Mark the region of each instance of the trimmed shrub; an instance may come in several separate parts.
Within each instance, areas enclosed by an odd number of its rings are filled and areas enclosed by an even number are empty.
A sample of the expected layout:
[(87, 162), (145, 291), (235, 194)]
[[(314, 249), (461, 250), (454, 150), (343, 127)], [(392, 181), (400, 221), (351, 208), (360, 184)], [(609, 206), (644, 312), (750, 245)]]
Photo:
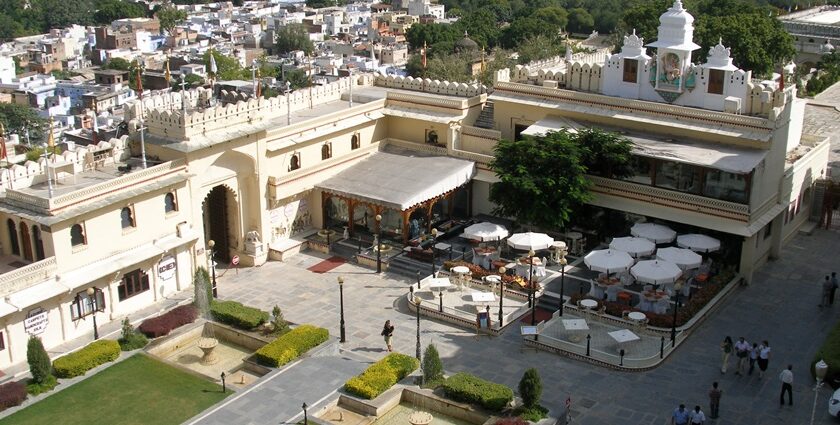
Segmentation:
[(212, 284), (210, 275), (207, 269), (200, 265), (196, 270), (193, 277), (194, 291), (195, 295), (194, 298), (194, 302), (197, 308), (201, 308), (198, 300), (205, 301), (209, 304), (212, 299), (213, 301), (212, 290)]
[(539, 405), (542, 389), (541, 380), (536, 369), (534, 368), (528, 368), (525, 372), (518, 385), (518, 389), (524, 405), (529, 408), (531, 408)]
[(271, 333), (279, 335), (284, 333), (288, 331), (289, 325), (287, 321), (285, 320), (281, 310), (278, 305), (275, 305), (272, 310)]
[(211, 312), (215, 320), (244, 330), (250, 330), (264, 323), (268, 320), (268, 313), (259, 309), (247, 306), (235, 301), (213, 301), (210, 306)]
[(119, 343), (113, 340), (99, 340), (91, 343), (80, 350), (57, 359), (52, 363), (58, 378), (70, 378), (83, 375), (89, 370), (102, 364), (115, 360), (119, 357), (121, 349)]
[(159, 316), (145, 320), (137, 329), (149, 338), (153, 338), (168, 335), (172, 330), (196, 320), (197, 316), (197, 311), (195, 307), (191, 305), (183, 305), (175, 308)]
[(272, 367), (278, 367), (286, 364), (295, 359), (312, 348), (317, 346), (324, 342), (329, 338), (329, 334), (326, 329), (317, 327), (312, 325), (302, 325), (275, 339), (275, 340), (255, 352), (255, 358), (260, 364)]
[(345, 390), (358, 396), (368, 399), (374, 399), (383, 392), (387, 390), (413, 371), (419, 366), (419, 361), (412, 357), (398, 353), (392, 353), (370, 366), (360, 375), (350, 378), (345, 384)]
[(443, 377), (443, 367), (437, 350), (434, 344), (429, 344), (424, 352), (423, 361), (423, 368), (422, 366), (424, 382), (429, 382), (442, 379)]
[(27, 359), (32, 377), (32, 381), (38, 385), (48, 383), (52, 375), (52, 368), (51, 361), (46, 351), (43, 346), (42, 341), (37, 336), (30, 336), (27, 347)]
[(50, 374), (47, 379), (43, 383), (38, 383), (33, 380), (29, 380), (26, 386), (26, 392), (32, 395), (36, 396), (42, 393), (48, 392), (55, 388), (58, 384), (56, 377)]
[(11, 382), (1, 385), (0, 386), (0, 412), (11, 407), (20, 405), (27, 397), (27, 391), (26, 386), (21, 380), (16, 382)]
[(144, 347), (148, 344), (148, 340), (145, 335), (136, 331), (127, 317), (126, 317), (122, 323), (122, 337), (118, 341), (123, 352), (124, 351), (130, 351)]
[(487, 381), (472, 375), (464, 373), (459, 373), (446, 379), (442, 385), (446, 396), (451, 399), (457, 401), (477, 404), (491, 411), (498, 412), (505, 408), (513, 399), (513, 391), (507, 386)]

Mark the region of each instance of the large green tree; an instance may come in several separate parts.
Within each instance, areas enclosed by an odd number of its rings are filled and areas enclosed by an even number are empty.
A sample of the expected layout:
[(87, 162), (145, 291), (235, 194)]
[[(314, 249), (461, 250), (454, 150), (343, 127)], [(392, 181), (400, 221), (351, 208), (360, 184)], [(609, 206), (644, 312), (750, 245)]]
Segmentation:
[[(458, 29), (449, 24), (435, 23), (421, 23), (413, 25), (407, 30), (405, 35), (411, 49), (416, 51), (422, 48), (425, 42), (427, 47), (432, 47), (441, 43), (449, 43), (451, 46), (459, 37)], [(429, 54), (440, 49), (431, 48)]]
[(610, 178), (622, 178), (632, 175), (633, 171), (631, 164), (632, 154), (632, 141), (616, 133), (595, 129), (588, 128), (579, 130), (573, 137), (581, 147), (581, 159), (589, 174)]
[(96, 23), (100, 25), (110, 25), (114, 20), (126, 18), (137, 18), (146, 16), (147, 10), (138, 3), (134, 3), (120, 0), (96, 0), (96, 11), (93, 16)]
[(156, 11), (156, 15), (160, 23), (160, 28), (168, 34), (171, 35), (175, 28), (184, 21), (186, 20), (187, 16), (186, 12), (178, 9), (171, 3), (166, 3)]
[(33, 143), (37, 143), (42, 140), (46, 124), (46, 120), (40, 117), (34, 109), (24, 105), (8, 103), (0, 103), (0, 120), (9, 134), (18, 134), (22, 141), (26, 141), (26, 133), (28, 128), (29, 134), (29, 138)]
[(291, 23), (277, 29), (275, 44), (276, 51), (282, 54), (286, 54), (293, 51), (303, 51), (308, 55), (314, 51), (314, 46), (309, 36), (308, 32), (303, 24)]

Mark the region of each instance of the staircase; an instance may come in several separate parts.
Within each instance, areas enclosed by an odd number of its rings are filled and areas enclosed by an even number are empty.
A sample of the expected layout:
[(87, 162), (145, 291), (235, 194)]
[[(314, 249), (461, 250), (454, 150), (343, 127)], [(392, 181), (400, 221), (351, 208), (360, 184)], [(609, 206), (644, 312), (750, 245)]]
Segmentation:
[[(344, 258), (351, 262), (355, 262), (355, 256), (358, 251), (358, 239), (343, 239), (331, 245), (331, 254), (337, 256)], [(363, 249), (369, 245), (366, 243), (363, 244)]]
[(491, 100), (487, 100), (484, 105), (484, 107), (473, 125), (476, 127), (488, 129), (494, 129), (495, 124), (494, 117), (494, 104)]
[[(413, 278), (417, 278), (417, 271), (419, 271), (421, 279), (431, 274), (431, 263), (420, 261), (409, 257), (405, 255), (400, 255), (389, 259), (388, 271), (394, 273)], [(442, 259), (436, 257), (436, 262), (437, 266), (436, 270), (440, 270), (442, 263)]]

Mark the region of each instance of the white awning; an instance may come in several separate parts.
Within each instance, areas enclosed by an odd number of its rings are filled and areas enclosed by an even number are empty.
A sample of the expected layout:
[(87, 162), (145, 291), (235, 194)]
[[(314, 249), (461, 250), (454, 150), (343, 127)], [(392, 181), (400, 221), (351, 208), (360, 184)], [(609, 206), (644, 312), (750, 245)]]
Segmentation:
[(15, 307), (10, 305), (2, 301), (0, 301), (0, 317), (3, 317), (7, 315), (18, 311), (19, 310)]
[(154, 257), (160, 257), (167, 251), (151, 243), (149, 243), (132, 249), (118, 253), (109, 257), (78, 268), (66, 273), (59, 275), (60, 282), (72, 290), (86, 285), (93, 281), (102, 277), (115, 274), (126, 268), (130, 267)]
[(732, 173), (741, 174), (749, 173), (762, 162), (767, 153), (765, 150), (744, 148), (727, 145), (685, 140), (677, 141), (667, 139), (663, 140), (639, 135), (624, 135), (634, 143), (633, 153), (637, 155), (656, 158), (708, 167)]
[(382, 110), (382, 113), (387, 116), (391, 116), (421, 120), (447, 124), (451, 122), (459, 121), (464, 117), (459, 114), (449, 114), (421, 109), (394, 105), (389, 105)]
[(69, 293), (69, 288), (53, 280), (49, 280), (26, 288), (11, 294), (7, 298), (7, 302), (18, 309), (25, 309), (36, 304), (52, 298), (63, 293)]
[(321, 183), (315, 186), (324, 191), (389, 207), (402, 211), (427, 200), (455, 189), (468, 182), (476, 172), (474, 162), (443, 156), (427, 156), (417, 152), (389, 148), (392, 152), (381, 151), (374, 153), (363, 160)]
[(333, 133), (346, 130), (361, 125), (376, 121), (384, 116), (380, 111), (373, 111), (337, 121), (331, 124), (317, 127), (311, 131), (305, 132), (301, 134), (296, 133), (295, 135), (270, 142), (267, 146), (267, 151), (274, 151), (282, 149), (289, 146), (329, 135)]
[(567, 129), (571, 133), (577, 133), (577, 129), (581, 127), (578, 123), (563, 117), (555, 116), (547, 116), (531, 125), (521, 133), (522, 135), (543, 136), (548, 133)]

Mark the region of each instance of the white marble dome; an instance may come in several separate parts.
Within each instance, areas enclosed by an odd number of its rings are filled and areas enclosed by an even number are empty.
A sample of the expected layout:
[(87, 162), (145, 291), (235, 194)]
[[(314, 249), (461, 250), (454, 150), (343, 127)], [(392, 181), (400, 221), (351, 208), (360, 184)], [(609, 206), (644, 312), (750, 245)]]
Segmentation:
[(663, 25), (676, 27), (691, 26), (694, 21), (694, 17), (686, 11), (683, 6), (681, 0), (675, 0), (674, 4), (664, 13), (660, 17), (660, 23)]

